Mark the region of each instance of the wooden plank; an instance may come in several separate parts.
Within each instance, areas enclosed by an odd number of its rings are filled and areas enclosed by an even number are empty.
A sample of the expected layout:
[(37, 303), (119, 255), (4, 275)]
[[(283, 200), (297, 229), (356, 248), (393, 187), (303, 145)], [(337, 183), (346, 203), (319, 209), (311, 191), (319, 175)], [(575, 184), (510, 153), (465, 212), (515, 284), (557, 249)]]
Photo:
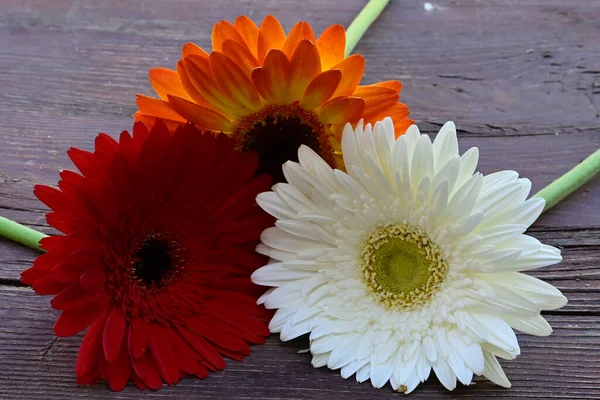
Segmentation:
[[(401, 79), (405, 84), (403, 97), (417, 120), (431, 122), (430, 128), (449, 119), (457, 119), (465, 133), (492, 135), (573, 133), (598, 128), (600, 55), (596, 50), (598, 28), (591, 22), (600, 19), (600, 3), (551, 1), (541, 2), (442, 0), (433, 12), (425, 11), (421, 2), (393, 2), (356, 48), (367, 57), (366, 83), (384, 79)], [(216, 2), (181, 1), (175, 4), (158, 1), (97, 3), (92, 0), (45, 2), (37, 0), (3, 0), (0, 28), (4, 37), (10, 37), (10, 46), (1, 46), (2, 73), (0, 84), (19, 85), (19, 91), (0, 95), (0, 108), (14, 110), (33, 109), (52, 116), (80, 114), (129, 116), (133, 110), (132, 97), (137, 92), (149, 92), (146, 76), (147, 69), (154, 66), (174, 67), (183, 41), (192, 40), (205, 47), (209, 46), (212, 23), (224, 18), (230, 20), (244, 12), (259, 22), (266, 13), (276, 13), (288, 30), (297, 19), (309, 19), (318, 33), (331, 23), (348, 24), (365, 1), (356, 0), (333, 3), (311, 0), (300, 12), (294, 0), (276, 2), (223, 0)], [(44, 80), (29, 79), (40, 75)]]
[[(0, 326), (0, 390), (3, 398), (15, 398), (42, 399), (56, 396), (74, 398), (105, 398), (107, 387), (103, 384), (78, 389), (75, 383), (73, 370), (80, 338), (54, 339), (52, 328), (57, 313), (49, 309), (48, 299), (34, 294), (29, 289), (0, 286), (0, 316), (3, 322)], [(600, 391), (597, 378), (600, 374), (600, 316), (548, 315), (548, 319), (555, 330), (551, 337), (542, 338), (519, 335), (522, 353), (516, 360), (501, 363), (513, 385), (512, 390), (501, 389), (484, 380), (478, 380), (474, 386), (458, 388), (454, 395), (469, 398), (484, 398), (492, 395), (505, 398), (598, 398)], [(184, 379), (175, 387), (162, 389), (160, 396), (175, 397), (246, 399), (342, 399), (351, 395), (353, 399), (392, 398), (398, 395), (388, 387), (377, 391), (368, 384), (358, 384), (353, 380), (343, 380), (334, 372), (324, 369), (313, 369), (310, 365), (310, 355), (295, 353), (307, 347), (307, 338), (302, 338), (289, 343), (282, 343), (275, 337), (271, 337), (265, 345), (253, 347), (253, 354), (241, 363), (230, 361), (225, 372), (213, 374), (206, 380)], [(437, 398), (445, 391), (433, 377), (415, 392), (415, 398)], [(137, 398), (141, 393), (130, 385), (118, 398)]]

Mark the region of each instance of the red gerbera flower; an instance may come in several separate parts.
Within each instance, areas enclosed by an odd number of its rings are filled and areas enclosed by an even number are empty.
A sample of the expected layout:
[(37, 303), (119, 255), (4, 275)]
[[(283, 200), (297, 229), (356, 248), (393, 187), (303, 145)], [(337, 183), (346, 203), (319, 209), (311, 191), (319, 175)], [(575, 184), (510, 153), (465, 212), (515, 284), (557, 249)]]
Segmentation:
[(163, 382), (171, 385), (187, 374), (205, 378), (209, 372), (225, 368), (224, 356), (238, 360), (250, 353), (249, 344), (263, 343), (268, 333), (268, 314), (255, 304), (261, 290), (251, 283), (249, 275), (266, 261), (254, 252), (260, 234), (273, 221), (255, 205), (255, 195), (270, 188), (269, 176), (254, 177), (258, 162), (256, 154), (234, 151), (235, 142), (223, 135), (202, 134), (191, 125), (180, 127), (172, 136), (160, 120), (149, 133), (141, 122), (134, 125), (133, 136), (123, 131), (118, 142), (103, 133), (96, 138), (94, 153), (73, 148), (67, 153), (82, 174), (62, 170), (58, 190), (47, 186), (36, 186), (35, 195), (53, 210), (47, 216), (48, 223), (65, 234), (42, 239), (41, 245), (46, 250), (21, 277), (39, 294), (55, 295), (50, 304), (62, 312), (53, 329), (57, 336), (71, 336), (90, 326), (82, 342), (76, 364), (77, 381), (82, 384), (94, 383), (100, 379), (108, 380), (113, 390), (122, 390), (131, 378), (139, 388), (160, 389)]

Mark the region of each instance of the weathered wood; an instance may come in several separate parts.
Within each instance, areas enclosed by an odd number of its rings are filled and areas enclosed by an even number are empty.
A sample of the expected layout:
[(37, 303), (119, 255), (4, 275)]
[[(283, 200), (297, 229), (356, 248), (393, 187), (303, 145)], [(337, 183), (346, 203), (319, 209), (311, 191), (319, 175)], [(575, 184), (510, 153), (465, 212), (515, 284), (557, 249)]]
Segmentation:
[[(457, 123), (462, 149), (479, 146), (481, 173), (513, 168), (532, 181), (536, 192), (600, 147), (600, 21), (600, 1), (438, 0), (434, 11), (426, 12), (421, 1), (393, 1), (355, 49), (368, 59), (364, 83), (396, 78), (404, 82), (403, 99), (424, 132), (434, 132), (449, 118)], [(309, 21), (318, 33), (332, 23), (348, 24), (366, 0), (307, 0), (299, 8), (297, 0), (172, 0), (101, 2), (90, 0), (0, 0), (0, 214), (51, 234), (44, 220), (45, 207), (31, 195), (35, 183), (55, 184), (59, 169), (72, 167), (64, 152), (72, 145), (90, 150), (97, 131), (115, 135), (131, 126), (135, 93), (151, 94), (146, 71), (153, 66), (174, 67), (183, 43), (191, 40), (208, 49), (212, 24), (244, 13), (258, 22), (268, 13), (274, 13), (288, 30), (300, 18)], [(530, 231), (534, 237), (563, 249), (563, 263), (531, 273), (559, 287), (571, 302), (547, 317), (556, 330), (550, 338), (520, 337), (523, 354), (516, 361), (502, 363), (514, 386), (508, 391), (485, 381), (455, 391), (454, 396), (474, 398), (600, 398), (600, 176), (543, 216)], [(80, 337), (55, 340), (51, 329), (56, 315), (48, 305), (49, 299), (34, 295), (28, 288), (18, 286), (18, 274), (36, 258), (37, 252), (0, 239), (0, 292), (0, 398), (136, 398), (141, 393), (132, 387), (120, 394), (110, 394), (105, 384), (80, 389), (75, 383), (73, 368)], [(294, 354), (307, 346), (306, 338), (284, 345), (274, 336), (243, 363), (231, 362), (227, 370), (202, 381), (190, 379), (151, 395), (159, 397), (286, 399), (316, 398), (394, 398), (390, 388), (376, 391), (370, 385), (341, 380), (337, 372), (312, 369), (307, 354)], [(439, 398), (444, 391), (434, 377), (416, 392), (417, 397)]]
[[(368, 58), (365, 80), (400, 79), (405, 83), (404, 98), (417, 120), (442, 123), (447, 119), (458, 119), (464, 131), (479, 134), (540, 134), (569, 133), (597, 128), (600, 103), (598, 85), (600, 56), (596, 50), (600, 7), (598, 2), (530, 1), (444, 1), (435, 2), (440, 7), (431, 12), (425, 12), (422, 2), (393, 1), (356, 48)], [(41, 2), (36, 0), (3, 0), (0, 25), (12, 44), (2, 55), (3, 72), (0, 83), (20, 82), (21, 90), (9, 96), (1, 95), (0, 108), (41, 110), (48, 115), (129, 115), (133, 108), (130, 100), (137, 91), (147, 92), (146, 70), (153, 66), (174, 67), (182, 42), (192, 40), (203, 46), (209, 46), (212, 23), (221, 19), (233, 20), (238, 14), (246, 14), (258, 21), (267, 13), (276, 13), (288, 30), (297, 19), (308, 19), (318, 32), (333, 22), (348, 25), (365, 0), (337, 2), (305, 1), (303, 11), (297, 11), (297, 1), (181, 1), (167, 4), (158, 0), (139, 3), (131, 1), (101, 5), (91, 0)], [(43, 80), (30, 79), (39, 75)]]
[[(48, 299), (35, 295), (28, 288), (0, 287), (0, 335), (3, 344), (0, 348), (0, 391), (4, 398), (48, 398), (54, 396), (77, 398), (104, 398), (107, 394), (105, 385), (101, 384), (86, 388), (76, 388), (73, 370), (80, 338), (56, 339), (51, 331), (57, 313), (48, 311)], [(457, 389), (455, 395), (470, 398), (484, 398), (491, 395), (508, 398), (598, 398), (600, 391), (598, 380), (600, 373), (600, 316), (547, 315), (554, 330), (552, 337), (542, 338), (519, 335), (522, 353), (517, 359), (501, 363), (513, 385), (511, 390), (501, 389), (484, 380), (480, 380), (474, 385)], [(253, 354), (241, 363), (230, 361), (225, 372), (214, 374), (204, 381), (193, 378), (185, 379), (173, 388), (165, 388), (157, 395), (167, 397), (270, 399), (312, 399), (341, 398), (365, 399), (374, 398), (391, 399), (398, 395), (389, 386), (376, 392), (369, 384), (357, 384), (353, 379), (344, 380), (335, 372), (324, 369), (312, 369), (309, 354), (295, 354), (308, 346), (306, 337), (283, 345), (276, 336), (271, 337), (265, 345), (252, 347)], [(445, 391), (433, 377), (413, 395), (418, 398), (437, 398)], [(130, 385), (118, 398), (134, 398), (141, 393)]]

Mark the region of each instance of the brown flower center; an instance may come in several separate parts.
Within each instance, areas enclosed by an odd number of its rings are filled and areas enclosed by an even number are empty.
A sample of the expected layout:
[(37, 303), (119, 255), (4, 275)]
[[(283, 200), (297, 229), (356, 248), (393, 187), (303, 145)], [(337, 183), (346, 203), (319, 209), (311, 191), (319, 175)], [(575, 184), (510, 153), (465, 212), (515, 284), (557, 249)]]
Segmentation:
[(238, 151), (256, 151), (259, 155), (259, 168), (257, 173), (269, 173), (276, 181), (280, 182), (284, 180), (282, 166), (287, 160), (298, 161), (298, 150), (301, 145), (308, 146), (333, 166), (334, 153), (329, 141), (329, 134), (327, 129), (320, 121), (316, 113), (304, 109), (298, 103), (282, 105), (271, 105), (267, 106), (257, 113), (249, 115), (238, 121), (236, 129), (232, 136), (236, 140)]
[(169, 240), (165, 237), (161, 235), (149, 235), (134, 252), (131, 259), (133, 277), (147, 288), (160, 288), (172, 280), (177, 272), (179, 264), (178, 249), (177, 243)]

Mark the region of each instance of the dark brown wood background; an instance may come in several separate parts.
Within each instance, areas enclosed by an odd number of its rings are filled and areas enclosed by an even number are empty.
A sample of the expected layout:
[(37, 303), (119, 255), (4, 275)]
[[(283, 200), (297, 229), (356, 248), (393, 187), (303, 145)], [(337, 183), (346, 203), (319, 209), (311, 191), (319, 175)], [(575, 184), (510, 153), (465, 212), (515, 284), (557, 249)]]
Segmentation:
[[(458, 124), (462, 149), (478, 145), (481, 153), (480, 169), (483, 173), (512, 168), (531, 179), (537, 191), (600, 147), (600, 1), (529, 0), (497, 1), (437, 0), (438, 9), (427, 13), (421, 0), (393, 0), (388, 8), (355, 49), (368, 59), (364, 83), (397, 78), (405, 83), (402, 98), (423, 130), (433, 132), (449, 118)], [(151, 94), (146, 71), (155, 66), (174, 67), (184, 43), (191, 40), (208, 49), (213, 22), (245, 14), (258, 22), (269, 12), (277, 16), (288, 30), (299, 19), (308, 20), (318, 33), (333, 22), (348, 25), (366, 0), (149, 0), (145, 1), (43, 0), (0, 0), (0, 214), (46, 232), (45, 207), (32, 197), (34, 183), (56, 184), (59, 169), (71, 167), (64, 152), (71, 146), (91, 149), (93, 137), (101, 131), (114, 135), (131, 127), (135, 93)], [(30, 265), (37, 252), (0, 239), (0, 398), (135, 398), (145, 395), (152, 398), (341, 399), (395, 398), (390, 386), (380, 390), (339, 377), (339, 372), (311, 368), (309, 355), (296, 353), (307, 346), (306, 339), (284, 344), (273, 336), (242, 363), (230, 362), (226, 371), (211, 375), (207, 380), (189, 379), (155, 393), (144, 393), (131, 386), (119, 394), (110, 393), (105, 383), (83, 388), (75, 385), (74, 366), (80, 337), (56, 340), (51, 329), (57, 313), (49, 308), (49, 299), (38, 296), (18, 282), (19, 273)], [(600, 398), (600, 180), (598, 176), (553, 210), (542, 216), (530, 231), (535, 237), (563, 249), (564, 263), (532, 273), (559, 287), (570, 300), (566, 308), (545, 314), (555, 330), (551, 337), (541, 338), (519, 335), (523, 355), (503, 365), (514, 386), (507, 391), (481, 379), (469, 387), (461, 387), (446, 397), (559, 398)], [(434, 377), (416, 391), (414, 397), (439, 398), (445, 392)]]

